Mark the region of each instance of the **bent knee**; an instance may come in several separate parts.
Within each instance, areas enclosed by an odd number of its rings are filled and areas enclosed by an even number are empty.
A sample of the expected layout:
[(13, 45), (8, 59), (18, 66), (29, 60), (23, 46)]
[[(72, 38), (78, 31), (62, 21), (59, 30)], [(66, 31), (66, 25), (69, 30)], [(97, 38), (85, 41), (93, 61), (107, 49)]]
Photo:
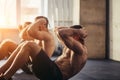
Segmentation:
[(34, 49), (37, 48), (40, 48), (39, 45), (34, 42), (27, 41), (26, 43), (25, 41), (24, 48)]
[(29, 52), (29, 55), (33, 57), (32, 58), (36, 56), (37, 54), (41, 49), (41, 47), (37, 44), (34, 42), (28, 42), (30, 41), (26, 42), (23, 46), (23, 49)]
[(1, 43), (1, 46), (7, 46), (12, 45), (16, 45), (18, 44), (13, 41), (8, 39), (7, 39), (5, 40)]

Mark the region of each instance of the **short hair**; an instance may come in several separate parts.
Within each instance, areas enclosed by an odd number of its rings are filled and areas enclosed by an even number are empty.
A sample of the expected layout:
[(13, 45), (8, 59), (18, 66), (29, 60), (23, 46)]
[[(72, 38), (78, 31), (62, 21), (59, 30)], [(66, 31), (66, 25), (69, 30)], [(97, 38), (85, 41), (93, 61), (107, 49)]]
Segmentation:
[[(81, 25), (72, 25), (74, 26), (70, 26), (70, 28), (79, 29), (83, 28), (82, 27)], [(84, 39), (79, 37), (79, 43), (80, 41), (83, 45), (84, 43)]]
[(72, 26), (69, 27), (72, 28), (79, 29), (83, 27), (80, 25), (74, 25)]
[(47, 28), (49, 23), (49, 22), (47, 17), (43, 16), (37, 16), (36, 18), (35, 16), (35, 21), (36, 21), (41, 18), (42, 18), (46, 19), (47, 23)]

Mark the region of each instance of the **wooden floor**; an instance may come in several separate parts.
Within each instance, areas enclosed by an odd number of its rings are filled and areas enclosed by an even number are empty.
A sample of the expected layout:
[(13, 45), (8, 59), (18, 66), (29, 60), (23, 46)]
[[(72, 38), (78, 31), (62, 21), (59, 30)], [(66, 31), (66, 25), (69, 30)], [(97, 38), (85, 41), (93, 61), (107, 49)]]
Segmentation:
[[(80, 72), (75, 76), (68, 80), (120, 80), (120, 62), (113, 61), (109, 60), (88, 60), (85, 66), (81, 71), (82, 72)], [(38, 79), (33, 75), (30, 75), (26, 74), (20, 70), (19, 71), (18, 70), (14, 76), (13, 75), (13, 80), (40, 80)], [(0, 61), (0, 64), (3, 64), (3, 60), (1, 63)]]

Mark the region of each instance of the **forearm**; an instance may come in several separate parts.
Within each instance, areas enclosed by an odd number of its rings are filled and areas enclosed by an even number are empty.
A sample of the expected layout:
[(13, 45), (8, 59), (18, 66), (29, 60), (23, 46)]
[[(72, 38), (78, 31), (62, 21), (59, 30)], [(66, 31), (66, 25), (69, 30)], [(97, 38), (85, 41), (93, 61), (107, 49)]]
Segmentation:
[(31, 24), (27, 30), (28, 35), (29, 35), (34, 38), (36, 39), (37, 32), (39, 31), (39, 25), (35, 22), (32, 24)]
[(21, 31), (19, 35), (20, 37), (21, 38), (25, 40), (31, 40), (35, 39), (30, 36), (29, 35), (27, 31), (28, 28), (27, 27), (25, 28)]
[(77, 40), (73, 38), (74, 36), (72, 35), (78, 34), (76, 35), (81, 34), (79, 31), (79, 29), (67, 28), (63, 28), (65, 29), (58, 29), (58, 32), (59, 36), (66, 46), (70, 49), (77, 53), (79, 53), (80, 50), (81, 52), (83, 48), (81, 43)]
[(87, 33), (86, 29), (82, 28), (80, 29), (76, 29), (65, 27), (67, 28), (57, 28), (56, 30), (58, 31), (59, 35), (61, 35), (65, 37), (66, 36), (80, 35), (78, 36), (82, 38), (83, 38), (87, 37)]
[(79, 34), (79, 30), (78, 29), (74, 29), (70, 28), (66, 27), (68, 28), (59, 28), (58, 31), (59, 35), (64, 36), (64, 37), (67, 36), (73, 36), (75, 34)]
[(39, 20), (30, 25), (28, 29), (27, 30), (28, 34), (34, 38), (37, 39), (41, 36), (41, 33), (42, 35), (41, 31), (46, 31), (47, 33), (48, 30), (44, 24), (43, 25), (42, 20)]

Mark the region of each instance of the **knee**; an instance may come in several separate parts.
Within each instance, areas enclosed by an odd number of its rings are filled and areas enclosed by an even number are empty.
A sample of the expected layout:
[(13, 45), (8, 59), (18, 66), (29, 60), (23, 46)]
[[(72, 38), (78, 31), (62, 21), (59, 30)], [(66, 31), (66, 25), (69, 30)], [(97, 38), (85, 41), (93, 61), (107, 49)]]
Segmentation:
[(22, 48), (24, 48), (21, 50), (27, 51), (32, 58), (33, 58), (37, 55), (41, 48), (41, 47), (34, 42), (29, 42), (29, 41), (25, 43)]
[(5, 40), (1, 43), (1, 46), (8, 46), (12, 44), (17, 44), (11, 40), (7, 39)]
[(34, 42), (32, 42), (28, 41), (24, 43), (23, 48), (26, 49), (30, 49), (31, 51), (31, 48), (36, 48), (34, 47), (39, 46)]

